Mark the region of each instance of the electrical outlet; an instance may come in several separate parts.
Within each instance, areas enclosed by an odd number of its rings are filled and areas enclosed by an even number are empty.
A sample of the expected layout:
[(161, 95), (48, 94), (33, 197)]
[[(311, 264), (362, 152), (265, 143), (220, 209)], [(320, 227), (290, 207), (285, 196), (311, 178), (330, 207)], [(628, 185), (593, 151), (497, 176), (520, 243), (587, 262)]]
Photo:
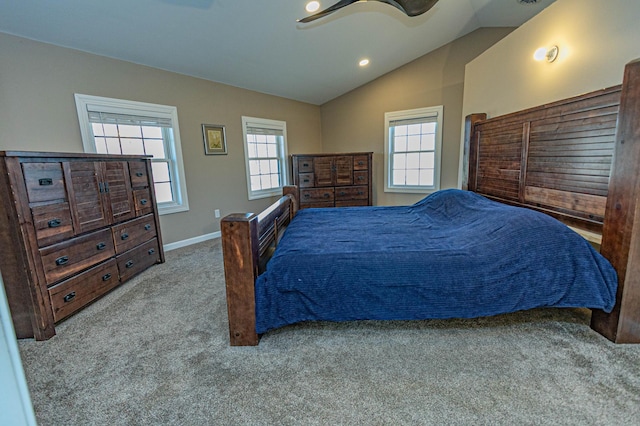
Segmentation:
[(215, 218), (220, 218), (220, 211), (219, 209), (216, 209), (214, 210)]

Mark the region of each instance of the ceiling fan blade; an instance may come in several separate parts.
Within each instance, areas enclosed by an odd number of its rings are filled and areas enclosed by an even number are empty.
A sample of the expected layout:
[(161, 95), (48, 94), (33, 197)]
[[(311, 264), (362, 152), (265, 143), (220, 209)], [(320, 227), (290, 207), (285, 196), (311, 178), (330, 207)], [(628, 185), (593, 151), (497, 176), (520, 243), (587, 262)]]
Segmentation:
[(417, 16), (425, 13), (431, 9), (439, 0), (377, 0), (394, 6), (400, 9), (407, 15), (411, 17)]
[[(425, 13), (433, 7), (439, 0), (367, 0), (370, 1), (376, 1), (388, 4), (397, 8), (408, 16), (413, 17)], [(339, 9), (359, 1), (368, 1), (366, 0), (342, 0), (327, 8), (314, 14), (298, 20), (297, 22), (304, 23), (311, 22), (334, 12)]]
[(314, 14), (298, 20), (296, 21), (302, 23), (307, 23), (323, 17), (336, 11), (337, 10), (354, 3), (355, 3), (361, 0), (340, 0), (335, 4), (321, 11)]

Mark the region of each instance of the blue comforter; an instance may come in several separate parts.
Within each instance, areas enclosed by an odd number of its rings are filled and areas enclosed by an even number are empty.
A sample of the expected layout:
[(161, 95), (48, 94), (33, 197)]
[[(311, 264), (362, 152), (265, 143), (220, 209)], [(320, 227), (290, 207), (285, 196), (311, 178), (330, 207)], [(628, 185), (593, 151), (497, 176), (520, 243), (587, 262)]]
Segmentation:
[(266, 270), (256, 281), (256, 331), (260, 334), (274, 328), (306, 320), (340, 321), (370, 319), (383, 320), (400, 319), (468, 318), (493, 315), (540, 307), (577, 307), (598, 308), (610, 312), (615, 302), (617, 279), (615, 270), (586, 240), (555, 219), (533, 210), (500, 204), (471, 192), (456, 190), (442, 190), (411, 206), (310, 209), (299, 211), (283, 236)]

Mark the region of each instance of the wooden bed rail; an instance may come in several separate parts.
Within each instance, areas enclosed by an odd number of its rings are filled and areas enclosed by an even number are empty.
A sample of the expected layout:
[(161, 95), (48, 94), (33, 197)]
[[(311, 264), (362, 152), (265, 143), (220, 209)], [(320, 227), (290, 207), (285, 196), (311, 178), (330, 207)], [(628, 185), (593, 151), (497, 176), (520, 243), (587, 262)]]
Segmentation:
[(258, 215), (253, 213), (236, 213), (225, 216), (221, 221), (222, 246), (223, 252), (230, 339), (230, 345), (235, 346), (252, 346), (258, 344), (259, 338), (255, 330), (255, 297), (254, 284), (257, 277), (264, 269), (284, 231), (297, 211), (297, 203), (293, 195), (297, 189), (293, 187), (285, 187), (284, 196)]

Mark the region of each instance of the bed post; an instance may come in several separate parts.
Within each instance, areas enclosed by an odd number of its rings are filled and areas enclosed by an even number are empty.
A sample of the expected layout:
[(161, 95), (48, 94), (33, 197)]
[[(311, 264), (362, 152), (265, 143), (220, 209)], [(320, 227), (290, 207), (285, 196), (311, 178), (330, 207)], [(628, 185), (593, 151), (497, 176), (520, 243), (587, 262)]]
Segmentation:
[(463, 158), (462, 171), (463, 175), (461, 189), (475, 192), (477, 179), (478, 137), (474, 130), (476, 123), (486, 119), (487, 115), (484, 113), (476, 113), (465, 116), (465, 134), (463, 150)]
[(640, 116), (640, 60), (636, 60), (625, 67), (615, 145), (615, 150), (609, 186), (603, 230), (601, 253), (610, 261), (617, 271), (619, 284), (616, 305), (610, 314), (597, 310), (593, 311), (591, 323), (592, 328), (616, 343), (640, 343)]
[(221, 220), (221, 229), (225, 276), (230, 340), (230, 346), (254, 346), (258, 344), (259, 337), (256, 332), (255, 323), (255, 298), (254, 283), (258, 273), (259, 252), (258, 235), (258, 216), (252, 213), (245, 214), (232, 214), (225, 217)]
[(292, 220), (299, 208), (298, 201), (300, 198), (299, 191), (299, 187), (294, 185), (283, 186), (283, 194), (284, 196), (288, 195), (292, 196), (292, 207), (290, 210), (290, 220)]

